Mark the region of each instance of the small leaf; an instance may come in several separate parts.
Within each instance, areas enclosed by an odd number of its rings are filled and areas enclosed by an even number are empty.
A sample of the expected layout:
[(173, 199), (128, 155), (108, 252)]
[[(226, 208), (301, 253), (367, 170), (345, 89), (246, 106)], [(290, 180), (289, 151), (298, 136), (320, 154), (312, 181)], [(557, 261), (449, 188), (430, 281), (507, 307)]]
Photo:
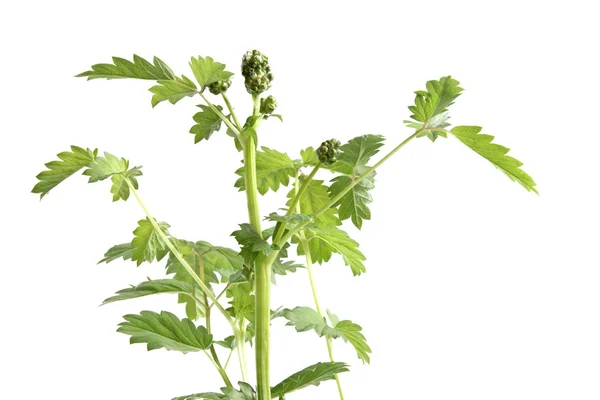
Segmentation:
[[(350, 267), (354, 275), (359, 275), (366, 270), (363, 261), (367, 258), (358, 249), (358, 243), (349, 237), (345, 231), (333, 226), (330, 226), (320, 229), (305, 232), (309, 241), (309, 247), (313, 261), (320, 263), (329, 261), (333, 252), (342, 255), (345, 264)], [(304, 255), (302, 246), (298, 246), (298, 255)]]
[(492, 143), (494, 136), (479, 133), (482, 128), (477, 126), (456, 126), (450, 132), (462, 142), (478, 154), (489, 161), (506, 175), (513, 181), (518, 183), (528, 191), (532, 191), (538, 194), (535, 181), (524, 171), (520, 167), (524, 164), (516, 159), (507, 155), (509, 149), (503, 146)]
[(424, 124), (429, 125), (433, 118), (447, 111), (448, 107), (453, 104), (455, 100), (463, 90), (459, 85), (458, 81), (448, 76), (436, 80), (428, 81), (426, 85), (426, 91), (416, 91), (415, 105), (407, 107), (412, 113), (411, 118)]
[(226, 396), (222, 394), (211, 392), (207, 392), (205, 393), (200, 393), (183, 396), (178, 397), (171, 399), (174, 400), (228, 400), (227, 396)]
[(235, 349), (236, 345), (235, 341), (235, 337), (233, 336), (234, 335), (226, 337), (223, 341), (214, 341), (213, 343), (221, 346), (228, 349)]
[[(203, 105), (198, 105), (202, 110), (194, 115), (194, 121), (197, 123), (190, 128), (190, 133), (195, 134), (195, 144), (203, 140), (207, 140), (211, 137), (213, 133), (220, 130), (222, 121), (217, 113), (214, 112), (209, 106)], [(216, 106), (221, 112), (222, 108), (221, 106)]]
[(143, 311), (138, 315), (129, 314), (123, 317), (126, 321), (119, 324), (119, 328), (117, 331), (131, 336), (130, 340), (131, 344), (140, 343), (147, 343), (148, 351), (163, 348), (174, 351), (179, 351), (185, 353), (205, 350), (209, 348), (212, 343), (212, 335), (209, 334), (205, 327), (201, 326), (196, 327), (191, 320), (185, 318), (181, 320), (176, 316), (169, 312), (163, 311), (159, 314), (151, 311)]
[(126, 243), (122, 244), (116, 245), (112, 247), (104, 254), (104, 258), (97, 263), (104, 263), (102, 262), (108, 263), (117, 259), (122, 258), (125, 260), (129, 260), (132, 258), (134, 249), (131, 243)]
[[(104, 300), (102, 305), (118, 301), (127, 300), (156, 294), (169, 293), (179, 294), (191, 296), (193, 292), (193, 286), (185, 282), (179, 281), (172, 279), (162, 279), (158, 280), (151, 280), (143, 282), (134, 287), (127, 288), (119, 291), (115, 295)], [(199, 301), (199, 299), (191, 298), (195, 301)]]
[(364, 362), (370, 363), (370, 358), (369, 353), (373, 353), (368, 345), (365, 336), (361, 333), (362, 327), (348, 320), (346, 320), (337, 322), (333, 329), (344, 339), (348, 341), (355, 349), (359, 358)]
[(321, 337), (326, 335), (334, 338), (339, 336), (335, 330), (328, 325), (324, 317), (320, 316), (317, 311), (309, 307), (296, 307), (293, 309), (285, 309), (280, 312), (281, 315), (288, 320), (287, 326), (294, 326), (297, 332), (303, 332), (313, 330)]
[(108, 79), (123, 78), (129, 78), (153, 80), (173, 80), (175, 77), (172, 71), (163, 61), (156, 57), (153, 58), (154, 65), (141, 57), (134, 55), (133, 62), (117, 57), (113, 57), (113, 64), (97, 64), (92, 66), (92, 70), (76, 75), (76, 77), (87, 77), (88, 80), (102, 78)]
[(308, 367), (290, 376), (271, 389), (271, 394), (273, 398), (277, 398), (292, 392), (306, 387), (312, 385), (318, 386), (321, 382), (335, 379), (335, 375), (348, 371), (348, 365), (340, 362), (327, 362), (323, 363), (318, 363)]
[(236, 285), (228, 289), (228, 295), (232, 296), (231, 304), (233, 308), (234, 314), (237, 319), (245, 318), (253, 324), (255, 324), (255, 296), (250, 294), (250, 284), (243, 284), (241, 285)]
[(242, 248), (240, 254), (249, 264), (253, 264), (258, 252), (261, 252), (265, 255), (269, 255), (273, 249), (271, 245), (259, 235), (252, 225), (246, 223), (238, 225), (242, 228), (241, 229), (232, 233)]
[(188, 78), (184, 76), (180, 78), (178, 77), (173, 80), (157, 80), (158, 85), (153, 86), (149, 90), (153, 95), (151, 102), (153, 108), (159, 103), (166, 100), (173, 104), (175, 104), (185, 97), (193, 97), (197, 92), (196, 85)]
[[(134, 238), (131, 243), (133, 249), (132, 260), (136, 262), (138, 266), (144, 262), (151, 262), (156, 259), (159, 260), (167, 254), (166, 245), (155, 230), (152, 224), (148, 218), (138, 221), (138, 226), (134, 231)], [(159, 222), (158, 224), (164, 233), (168, 236), (168, 231), (169, 225), (164, 222)]]
[(40, 181), (32, 188), (32, 193), (39, 193), (41, 199), (50, 192), (53, 188), (72, 175), (95, 161), (97, 154), (97, 150), (84, 149), (77, 146), (71, 146), (71, 152), (62, 152), (58, 154), (59, 161), (52, 161), (44, 165), (49, 169), (42, 172), (35, 177)]
[(206, 86), (221, 80), (227, 80), (235, 74), (225, 70), (226, 65), (215, 61), (210, 56), (205, 58), (200, 56), (196, 58), (192, 57), (190, 62), (190, 66), (196, 79), (203, 91)]
[(285, 222), (289, 225), (292, 226), (300, 224), (309, 222), (313, 220), (313, 215), (307, 214), (299, 214), (281, 215), (274, 212), (268, 215), (270, 216), (265, 217), (265, 221), (266, 220), (277, 222)]
[(134, 167), (122, 173), (113, 175), (111, 178), (112, 184), (111, 188), (111, 192), (113, 195), (113, 202), (121, 199), (125, 201), (129, 198), (130, 192), (130, 188), (126, 181), (129, 180), (134, 188), (138, 190), (138, 182), (136, 177), (142, 175), (142, 172), (140, 171), (140, 167)]
[[(259, 193), (263, 195), (270, 189), (276, 192), (281, 185), (288, 186), (291, 176), (294, 176), (296, 169), (294, 162), (290, 159), (288, 155), (266, 147), (262, 147), (262, 151), (256, 151), (256, 165), (257, 185)], [(245, 170), (243, 166), (235, 172), (241, 177), (236, 181), (235, 186), (241, 191), (245, 190)]]

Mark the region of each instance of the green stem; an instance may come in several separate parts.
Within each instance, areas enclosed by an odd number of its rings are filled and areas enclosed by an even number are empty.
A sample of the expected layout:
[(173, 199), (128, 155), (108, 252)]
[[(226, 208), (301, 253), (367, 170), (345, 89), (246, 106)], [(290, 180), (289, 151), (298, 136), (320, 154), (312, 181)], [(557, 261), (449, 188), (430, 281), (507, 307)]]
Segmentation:
[[(254, 267), (255, 274), (256, 318), (256, 336), (255, 345), (258, 400), (271, 400), (269, 367), (270, 353), (269, 345), (270, 337), (270, 302), (271, 266), (265, 264), (263, 255), (259, 254), (256, 259)], [(257, 185), (255, 143), (253, 137), (248, 135), (244, 153), (245, 169), (245, 183), (247, 198), (249, 218), (251, 224), (262, 238), (262, 232), (260, 224), (260, 216)], [(253, 96), (254, 109), (253, 116), (259, 117), (260, 99), (258, 95)]]
[(215, 106), (200, 92), (198, 92), (199, 94), (211, 109), (231, 130), (235, 135), (241, 146), (244, 147), (244, 143), (241, 137), (242, 131), (239, 129)]
[(239, 122), (232, 106), (226, 94), (222, 92), (222, 96), (233, 119), (235, 124), (238, 129), (239, 133), (243, 130), (242, 126)]

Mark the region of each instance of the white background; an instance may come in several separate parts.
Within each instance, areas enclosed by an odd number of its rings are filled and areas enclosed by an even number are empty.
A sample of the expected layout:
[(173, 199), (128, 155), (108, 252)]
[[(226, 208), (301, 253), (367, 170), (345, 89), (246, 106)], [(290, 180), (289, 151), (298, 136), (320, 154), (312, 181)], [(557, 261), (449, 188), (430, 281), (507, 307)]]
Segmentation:
[[(2, 253), (0, 398), (121, 399), (163, 400), (194, 392), (218, 389), (221, 381), (201, 354), (182, 354), (160, 350), (148, 353), (143, 345), (129, 346), (127, 337), (114, 332), (122, 315), (146, 309), (182, 312), (171, 296), (161, 296), (98, 308), (98, 304), (113, 292), (146, 279), (163, 277), (162, 265), (135, 267), (129, 263), (94, 264), (110, 246), (130, 240), (141, 211), (134, 201), (111, 203), (108, 182), (88, 186), (80, 175), (66, 181), (41, 202), (29, 192), (44, 164), (72, 144), (109, 151), (144, 166), (140, 192), (154, 216), (171, 224), (174, 236), (236, 246), (229, 234), (246, 219), (244, 196), (232, 187), (240, 157), (223, 131), (197, 146), (188, 132), (198, 98), (150, 108), (150, 82), (73, 79), (73, 75), (114, 56), (159, 56), (179, 74), (188, 72), (189, 56), (210, 55), (237, 73), (243, 52), (254, 47), (269, 55), (276, 79), (271, 92), (277, 97), (285, 122), (267, 121), (260, 132), (260, 143), (298, 156), (298, 150), (332, 137), (345, 141), (362, 133), (384, 133), (390, 149), (411, 132), (402, 126), (416, 90), (424, 88), (425, 81), (452, 74), (466, 89), (451, 111), (454, 124), (479, 124), (520, 159), (539, 185), (540, 197), (525, 191), (453, 138), (430, 143), (426, 138), (411, 143), (380, 169), (372, 207), (373, 221), (366, 221), (362, 231), (347, 227), (367, 257), (368, 273), (355, 279), (339, 259), (316, 270), (323, 303), (340, 316), (361, 324), (373, 350), (372, 366), (362, 366), (349, 346), (336, 342), (337, 359), (352, 363), (352, 372), (341, 377), (348, 399), (472, 400), (491, 399), (600, 399), (600, 311), (598, 155), (598, 25), (592, 1), (415, 2), (281, 2), (125, 1), (79, 2), (58, 0), (6, 2), (0, 7), (2, 173), (1, 217)], [(273, 329), (273, 382), (327, 357), (324, 342), (311, 333), (297, 334), (278, 320)], [(274, 289), (273, 306), (312, 305), (306, 271), (281, 279)], [(247, 115), (251, 104), (238, 74), (229, 93), (240, 114)], [(336, 399), (334, 383), (292, 394), (289, 399)], [(264, 215), (281, 205), (285, 189), (263, 202)]]

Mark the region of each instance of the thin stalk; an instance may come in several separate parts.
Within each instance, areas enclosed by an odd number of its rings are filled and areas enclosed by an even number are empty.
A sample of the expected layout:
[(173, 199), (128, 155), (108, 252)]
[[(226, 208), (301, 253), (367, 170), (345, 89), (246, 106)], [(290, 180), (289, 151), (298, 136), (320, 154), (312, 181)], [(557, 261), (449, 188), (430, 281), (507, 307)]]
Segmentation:
[[(125, 178), (125, 179), (131, 191), (156, 231), (159, 236), (167, 246), (171, 252), (178, 260), (184, 268), (190, 275), (204, 293), (213, 303), (223, 315), (232, 328), (234, 334), (240, 347), (240, 344), (240, 333), (235, 322), (228, 313), (218, 301), (209, 289), (181, 254), (175, 247), (168, 237), (164, 233), (150, 213), (140, 197), (137, 191), (129, 179)], [(238, 352), (241, 354), (240, 348), (238, 346)]]
[[(304, 231), (300, 231), (298, 234), (303, 251), (305, 255), (305, 260), (307, 268), (313, 297), (316, 309), (321, 318), (324, 318), (317, 291), (316, 284), (312, 268), (313, 264), (308, 241), (305, 236)], [(330, 361), (335, 362), (333, 354), (333, 344), (330, 336), (325, 336)], [(335, 378), (340, 398), (340, 400), (344, 400), (343, 391), (339, 377), (336, 373)], [(302, 194), (302, 188), (300, 188), (297, 174), (296, 173), (295, 187), (296, 196), (294, 197), (299, 199)], [(301, 212), (300, 204), (297, 200), (290, 208), (290, 210), (295, 208), (297, 213)], [(311, 180), (319, 166), (317, 165), (309, 177)]]
[[(223, 379), (225, 384), (229, 387), (233, 387), (233, 386), (226, 372), (222, 366), (215, 348), (213, 343), (209, 348), (210, 353), (214, 361), (214, 364)], [(205, 292), (203, 294), (204, 298), (205, 310), (205, 314), (206, 328), (209, 335), (212, 335), (211, 318), (211, 310), (208, 306), (208, 299)], [(202, 281), (205, 281), (205, 268), (204, 264), (203, 255), (199, 253), (195, 248), (194, 251), (199, 259), (199, 267), (200, 277)]]
[[(258, 400), (271, 400), (270, 381), (270, 369), (269, 365), (270, 355), (270, 303), (271, 269), (270, 265), (266, 265), (263, 257), (260, 253), (256, 258), (254, 268), (256, 285), (255, 289), (256, 303), (256, 341), (255, 350), (256, 358), (257, 390)], [(255, 143), (253, 137), (248, 136), (244, 152), (245, 179), (249, 218), (251, 224), (262, 238), (257, 185)], [(260, 97), (254, 94), (253, 99), (254, 108), (253, 116), (259, 117), (260, 105)]]
[(242, 131), (239, 129), (215, 106), (200, 92), (198, 92), (202, 98), (211, 109), (231, 130), (235, 135), (241, 146), (244, 147), (244, 142), (242, 139)]
[[(313, 169), (305, 180), (300, 188), (296, 190), (296, 193), (286, 213), (286, 216), (289, 216), (293, 213), (301, 198), (306, 191), (311, 181), (314, 177), (320, 168), (321, 164), (320, 161)], [(287, 222), (283, 221), (274, 236), (273, 242), (276, 243), (280, 240), (287, 226)], [(296, 187), (298, 183), (298, 171), (296, 172)], [(301, 212), (299, 209), (295, 212), (299, 213)]]
[(222, 96), (231, 115), (233, 119), (235, 124), (239, 131), (240, 132), (243, 130), (242, 126), (239, 122), (232, 106), (226, 94), (223, 91)]

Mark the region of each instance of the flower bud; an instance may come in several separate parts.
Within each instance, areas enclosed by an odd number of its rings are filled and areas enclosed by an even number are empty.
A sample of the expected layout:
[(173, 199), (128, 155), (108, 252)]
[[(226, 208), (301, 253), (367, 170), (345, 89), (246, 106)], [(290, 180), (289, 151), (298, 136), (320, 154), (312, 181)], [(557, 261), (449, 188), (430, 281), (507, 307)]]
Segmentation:
[(261, 100), (260, 109), (260, 113), (265, 114), (272, 114), (275, 110), (277, 106), (277, 102), (275, 98), (271, 95), (266, 98), (262, 98)]
[(339, 148), (341, 144), (338, 140), (334, 139), (330, 139), (322, 143), (320, 147), (316, 150), (316, 154), (320, 162), (326, 165), (331, 165), (337, 161), (337, 157), (339, 153)]
[(242, 74), (245, 79), (245, 85), (247, 90), (250, 94), (257, 95), (269, 89), (273, 78), (268, 61), (268, 57), (264, 55), (257, 50), (253, 50), (248, 52), (243, 56), (242, 63)]

